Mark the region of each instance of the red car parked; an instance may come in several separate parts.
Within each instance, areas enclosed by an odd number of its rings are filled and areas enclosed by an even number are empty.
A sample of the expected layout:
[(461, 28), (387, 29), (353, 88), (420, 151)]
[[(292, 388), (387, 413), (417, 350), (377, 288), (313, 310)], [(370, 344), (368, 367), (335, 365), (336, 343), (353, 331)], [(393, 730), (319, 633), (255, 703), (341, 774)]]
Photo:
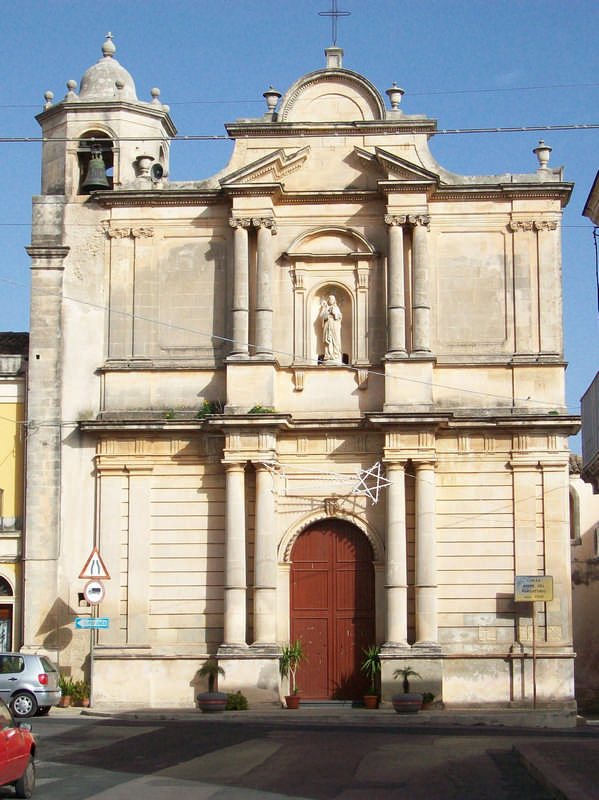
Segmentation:
[(0, 699), (0, 785), (12, 784), (15, 788), (17, 798), (31, 798), (35, 787), (35, 760), (36, 743), (31, 731), (30, 725), (23, 723), (16, 723), (4, 701)]

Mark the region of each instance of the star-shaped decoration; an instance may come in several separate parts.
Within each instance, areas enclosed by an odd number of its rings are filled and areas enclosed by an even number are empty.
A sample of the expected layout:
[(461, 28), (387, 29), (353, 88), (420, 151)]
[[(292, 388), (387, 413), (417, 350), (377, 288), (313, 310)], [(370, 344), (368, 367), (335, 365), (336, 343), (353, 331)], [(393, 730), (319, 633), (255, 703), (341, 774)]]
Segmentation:
[(370, 469), (363, 470), (356, 474), (357, 482), (352, 491), (352, 495), (359, 494), (366, 494), (371, 500), (373, 505), (377, 503), (379, 498), (380, 490), (392, 484), (392, 482), (386, 479), (382, 474), (382, 470), (380, 462), (376, 462)]

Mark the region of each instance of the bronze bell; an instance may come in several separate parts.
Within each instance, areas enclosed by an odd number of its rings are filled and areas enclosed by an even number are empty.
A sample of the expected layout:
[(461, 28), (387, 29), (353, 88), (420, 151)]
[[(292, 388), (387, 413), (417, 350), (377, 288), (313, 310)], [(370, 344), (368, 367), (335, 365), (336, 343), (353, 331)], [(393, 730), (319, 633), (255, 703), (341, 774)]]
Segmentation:
[(86, 177), (82, 184), (82, 193), (90, 193), (96, 190), (109, 189), (110, 185), (106, 173), (106, 169), (101, 150), (99, 146), (95, 146), (92, 150), (92, 155), (89, 162)]

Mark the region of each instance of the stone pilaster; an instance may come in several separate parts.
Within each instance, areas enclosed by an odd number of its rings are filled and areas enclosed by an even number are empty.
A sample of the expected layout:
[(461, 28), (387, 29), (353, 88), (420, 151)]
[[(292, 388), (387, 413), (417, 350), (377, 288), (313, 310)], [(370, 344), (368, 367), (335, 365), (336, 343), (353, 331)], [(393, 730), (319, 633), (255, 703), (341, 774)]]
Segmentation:
[(243, 463), (233, 463), (225, 462), (226, 479), (225, 536), (224, 617), (224, 628), (223, 643), (219, 649), (219, 655), (226, 655), (241, 649), (247, 649), (246, 634), (246, 597), (247, 589), (246, 556), (245, 487), (245, 468)]
[(407, 220), (406, 216), (385, 215), (385, 222), (388, 226), (387, 294), (387, 322), (388, 348), (387, 357), (402, 357), (406, 355), (405, 329), (405, 297), (404, 274), (404, 245), (403, 226)]
[(433, 460), (415, 463), (416, 485), (415, 579), (416, 631), (415, 647), (438, 648), (437, 570), (436, 557), (437, 544), (436, 539), (436, 504), (435, 467)]
[(560, 230), (556, 221), (535, 221), (535, 228), (537, 232), (537, 243), (539, 267), (539, 348), (542, 354), (553, 355), (561, 357), (563, 353), (562, 279), (561, 268), (561, 253)]
[(148, 642), (149, 602), (148, 592), (149, 560), (149, 532), (151, 528), (151, 482), (152, 468), (136, 466), (127, 468), (129, 485), (128, 498), (128, 576), (127, 599), (127, 644), (143, 644)]
[(428, 240), (430, 219), (429, 215), (410, 215), (409, 219), (413, 226), (413, 329), (412, 352), (416, 354), (427, 354), (431, 352), (431, 305), (430, 290), (431, 270)]
[(59, 618), (61, 604), (57, 603), (58, 589), (58, 563), (61, 533), (61, 426), (60, 395), (62, 364), (62, 295), (64, 260), (70, 250), (67, 246), (37, 245), (26, 248), (32, 260), (31, 272), (30, 349), (27, 439), (26, 520), (26, 538), (24, 544), (24, 564), (23, 643), (25, 649), (37, 650), (43, 644), (48, 651), (59, 647), (59, 628), (71, 620)]
[(557, 456), (553, 462), (541, 462), (543, 485), (543, 508), (545, 551), (545, 574), (553, 576), (554, 598), (546, 607), (547, 640), (549, 644), (572, 646), (571, 593), (571, 548), (569, 524), (569, 476), (568, 459), (567, 454), (561, 457)]
[(533, 248), (533, 220), (512, 219), (509, 226), (513, 234), (514, 304), (515, 339), (515, 355), (529, 355), (536, 351), (536, 341), (537, 323), (535, 317), (536, 302), (534, 304), (532, 280), (533, 266), (532, 261), (534, 253)]
[(229, 222), (234, 231), (234, 265), (233, 288), (232, 325), (232, 336), (233, 340), (231, 354), (238, 357), (247, 357), (249, 352), (248, 344), (249, 340), (249, 267), (248, 244), (248, 229), (251, 223), (250, 218), (230, 218)]
[(272, 218), (255, 218), (251, 221), (257, 229), (257, 270), (255, 320), (255, 355), (267, 358), (273, 358), (273, 318), (274, 314), (273, 303), (273, 280), (274, 266), (272, 256), (272, 237), (276, 232), (276, 224)]
[(401, 462), (388, 462), (386, 466), (386, 476), (390, 483), (386, 490), (387, 516), (386, 543), (386, 565), (385, 574), (387, 618), (386, 640), (383, 650), (385, 654), (408, 647), (407, 638), (407, 556), (406, 523), (405, 472), (405, 464)]
[(97, 542), (103, 560), (111, 577), (106, 587), (107, 591), (101, 606), (102, 615), (108, 617), (111, 622), (109, 628), (98, 631), (98, 642), (103, 645), (119, 645), (125, 642), (121, 621), (120, 597), (121, 593), (120, 577), (121, 573), (121, 525), (122, 489), (125, 479), (125, 473), (121, 466), (109, 468), (102, 465), (96, 456), (98, 510), (97, 511)]
[(254, 649), (278, 651), (276, 640), (276, 603), (277, 559), (275, 529), (275, 501), (272, 472), (263, 464), (256, 464), (255, 560), (254, 573), (255, 577), (254, 596)]

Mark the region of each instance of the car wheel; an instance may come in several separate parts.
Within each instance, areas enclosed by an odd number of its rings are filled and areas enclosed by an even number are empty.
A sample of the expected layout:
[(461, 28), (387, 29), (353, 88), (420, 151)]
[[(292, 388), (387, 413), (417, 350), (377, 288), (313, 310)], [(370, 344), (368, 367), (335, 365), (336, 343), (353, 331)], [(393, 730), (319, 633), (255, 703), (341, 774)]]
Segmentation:
[(10, 707), (12, 712), (15, 717), (22, 718), (33, 716), (36, 712), (38, 707), (37, 702), (34, 696), (28, 692), (23, 691), (15, 694), (11, 700)]
[(36, 774), (35, 763), (32, 755), (30, 756), (23, 774), (14, 784), (16, 797), (21, 798), (31, 798), (35, 788)]
[(52, 706), (39, 706), (37, 710), (37, 715), (42, 716), (48, 715), (50, 711), (51, 707)]

